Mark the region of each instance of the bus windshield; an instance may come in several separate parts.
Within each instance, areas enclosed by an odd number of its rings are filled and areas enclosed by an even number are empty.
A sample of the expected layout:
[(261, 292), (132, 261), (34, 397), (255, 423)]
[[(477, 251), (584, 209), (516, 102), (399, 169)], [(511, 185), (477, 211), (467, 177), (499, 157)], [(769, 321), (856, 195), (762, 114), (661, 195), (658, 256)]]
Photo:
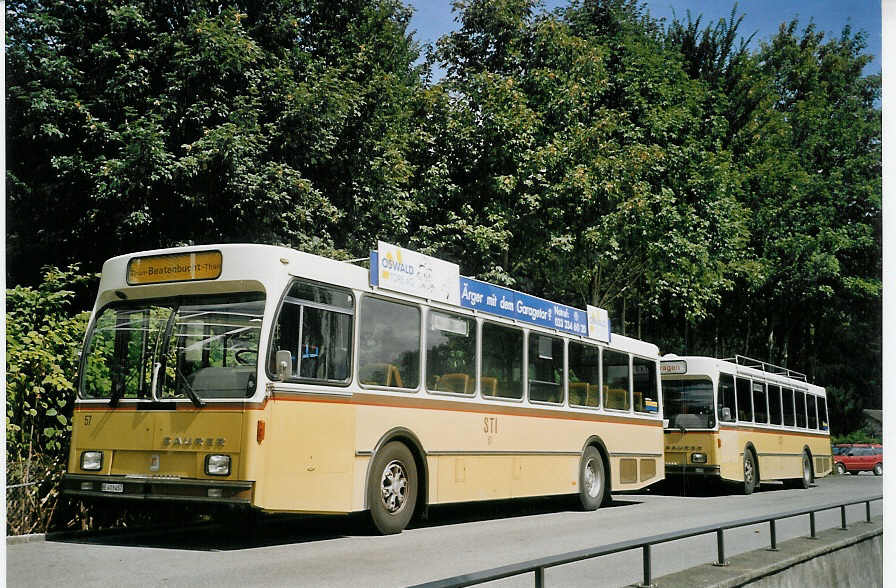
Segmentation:
[(98, 314), (86, 345), (80, 388), (81, 397), (88, 399), (111, 399), (113, 403), (120, 399), (165, 400), (187, 398), (201, 405), (201, 398), (240, 398), (252, 396), (255, 390), (259, 343), (264, 305), (264, 294), (249, 293), (128, 302), (107, 306)]
[(708, 378), (688, 380), (673, 380), (663, 379), (662, 384), (664, 417), (669, 419), (669, 426), (673, 428), (698, 429), (713, 428), (715, 423), (712, 381)]

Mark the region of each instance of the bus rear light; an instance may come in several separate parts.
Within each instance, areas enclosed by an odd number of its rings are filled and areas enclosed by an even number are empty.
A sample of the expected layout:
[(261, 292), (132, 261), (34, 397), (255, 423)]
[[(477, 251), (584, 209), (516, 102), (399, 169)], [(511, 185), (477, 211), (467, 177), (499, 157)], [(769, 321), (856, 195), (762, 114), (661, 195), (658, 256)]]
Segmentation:
[(717, 438), (717, 444), (718, 448), (721, 448), (722, 446), (722, 442), (721, 438)]
[(87, 471), (96, 471), (101, 470), (103, 459), (103, 451), (84, 451), (81, 455), (81, 469)]
[(696, 452), (691, 454), (691, 462), (694, 463), (704, 464), (707, 463), (707, 457), (705, 453)]
[(257, 422), (256, 434), (257, 444), (261, 444), (265, 437), (265, 432), (266, 428), (264, 419)]
[(213, 454), (207, 456), (205, 462), (205, 472), (207, 475), (226, 476), (230, 474), (231, 464), (231, 459), (229, 455), (223, 455)]

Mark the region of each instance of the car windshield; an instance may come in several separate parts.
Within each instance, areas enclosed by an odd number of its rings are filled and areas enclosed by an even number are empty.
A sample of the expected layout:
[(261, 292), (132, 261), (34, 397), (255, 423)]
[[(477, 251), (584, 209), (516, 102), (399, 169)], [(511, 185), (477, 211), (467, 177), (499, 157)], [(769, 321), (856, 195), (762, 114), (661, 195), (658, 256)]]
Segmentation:
[(712, 381), (708, 378), (703, 379), (673, 380), (663, 379), (662, 384), (664, 417), (669, 419), (669, 427), (674, 428), (698, 429), (715, 427), (715, 417)]
[(98, 314), (86, 345), (80, 388), (81, 397), (91, 399), (138, 399), (155, 400), (189, 398), (195, 401), (202, 398), (239, 398), (251, 396), (255, 390), (259, 343), (264, 305), (263, 293), (195, 297), (110, 304)]

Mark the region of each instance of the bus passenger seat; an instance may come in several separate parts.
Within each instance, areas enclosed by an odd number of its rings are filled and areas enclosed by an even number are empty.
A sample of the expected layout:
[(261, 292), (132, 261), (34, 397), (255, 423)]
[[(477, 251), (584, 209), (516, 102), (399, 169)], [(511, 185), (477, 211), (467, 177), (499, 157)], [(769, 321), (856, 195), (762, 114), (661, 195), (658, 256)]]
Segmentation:
[(437, 384), (437, 390), (459, 393), (469, 393), (472, 389), (470, 378), (467, 374), (459, 373), (450, 373), (442, 375)]
[(480, 378), (481, 392), (483, 396), (497, 396), (497, 378), (493, 377), (488, 377), (484, 376)]
[(359, 376), (361, 383), (367, 385), (393, 387), (402, 387), (402, 382), (399, 370), (394, 364), (388, 363), (373, 363), (361, 365)]

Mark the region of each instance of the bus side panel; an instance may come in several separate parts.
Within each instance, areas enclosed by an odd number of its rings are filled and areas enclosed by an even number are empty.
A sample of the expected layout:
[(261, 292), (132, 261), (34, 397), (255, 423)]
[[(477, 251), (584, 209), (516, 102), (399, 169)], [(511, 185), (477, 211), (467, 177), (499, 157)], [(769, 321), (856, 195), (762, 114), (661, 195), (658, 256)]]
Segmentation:
[[(581, 453), (586, 440), (593, 435), (601, 437), (611, 454), (612, 486), (616, 491), (641, 488), (662, 478), (662, 429), (659, 422), (639, 421), (635, 424), (578, 420), (569, 413), (545, 411), (544, 416), (509, 414), (517, 408), (510, 406), (502, 412), (503, 407), (470, 403), (466, 409), (462, 403), (433, 400), (421, 405), (430, 409), (399, 406), (363, 405), (358, 406), (357, 447), (360, 452), (372, 452), (383, 435), (393, 428), (407, 428), (421, 441), (429, 466), (429, 504), (572, 493), (578, 492), (578, 471)], [(620, 477), (620, 463), (624, 458), (634, 462), (635, 477), (624, 480)], [(355, 482), (366, 486), (366, 461), (357, 460), (356, 470), (365, 467), (365, 472), (356, 471)], [(364, 508), (362, 490), (355, 495), (355, 508)], [(632, 457), (620, 457), (615, 451)]]
[(788, 431), (765, 431), (723, 427), (720, 432), (722, 443), (720, 454), (721, 475), (725, 479), (735, 481), (743, 481), (743, 468), (744, 450), (748, 443), (752, 444), (757, 454), (760, 479), (765, 481), (798, 478), (802, 475), (802, 454), (804, 447), (808, 446), (813, 457), (813, 466), (816, 477), (822, 477), (831, 472), (830, 447), (829, 438), (825, 436), (806, 434)]
[(258, 506), (269, 510), (323, 513), (346, 513), (352, 511), (352, 491), (354, 464), (355, 410), (350, 403), (308, 401), (298, 398), (272, 400), (270, 422), (266, 427), (264, 474), (260, 486), (264, 486), (256, 501)]

